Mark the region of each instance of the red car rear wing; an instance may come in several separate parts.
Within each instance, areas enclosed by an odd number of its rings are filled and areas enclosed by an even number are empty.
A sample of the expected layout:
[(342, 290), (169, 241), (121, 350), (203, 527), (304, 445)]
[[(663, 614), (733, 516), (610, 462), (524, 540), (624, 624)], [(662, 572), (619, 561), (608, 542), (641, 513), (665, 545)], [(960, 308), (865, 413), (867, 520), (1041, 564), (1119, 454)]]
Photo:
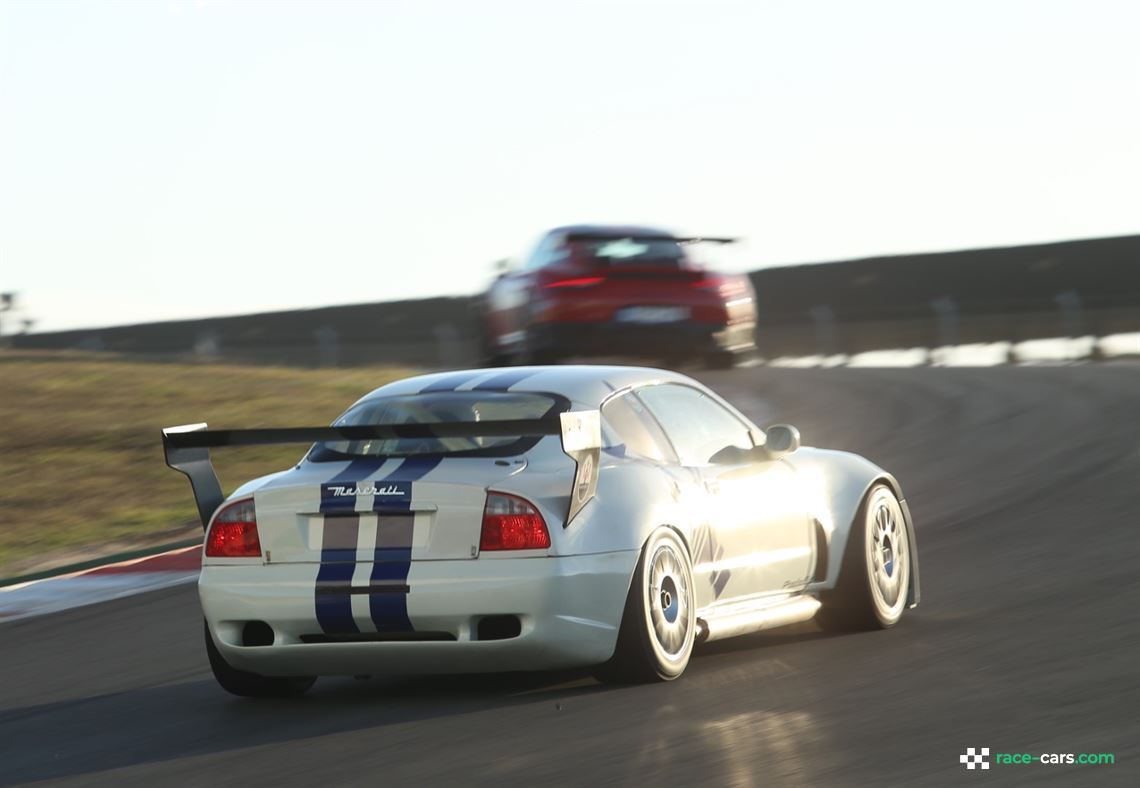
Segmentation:
[(656, 234), (638, 233), (623, 234), (619, 232), (600, 233), (580, 232), (572, 232), (567, 234), (565, 238), (566, 242), (583, 241), (618, 241), (622, 240), (645, 241), (671, 241), (681, 244), (706, 243), (724, 244), (737, 243), (739, 239), (730, 237), (694, 236), (677, 236)]

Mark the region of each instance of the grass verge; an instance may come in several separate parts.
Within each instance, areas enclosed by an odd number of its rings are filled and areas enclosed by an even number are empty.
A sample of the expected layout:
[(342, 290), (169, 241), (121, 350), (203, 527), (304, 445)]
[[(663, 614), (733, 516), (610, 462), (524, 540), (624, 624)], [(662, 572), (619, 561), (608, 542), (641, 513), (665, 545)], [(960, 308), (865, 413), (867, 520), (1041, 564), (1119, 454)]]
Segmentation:
[[(219, 365), (151, 363), (86, 354), (0, 351), (0, 579), (129, 549), (172, 541), (200, 532), (187, 479), (164, 466), (159, 429), (165, 426), (204, 421), (217, 428), (320, 425), (329, 423), (355, 399), (386, 382), (410, 374), (409, 370), (386, 368), (321, 370)], [(304, 446), (224, 449), (215, 453), (215, 466), (226, 492), (252, 477), (289, 467), (303, 454)]]

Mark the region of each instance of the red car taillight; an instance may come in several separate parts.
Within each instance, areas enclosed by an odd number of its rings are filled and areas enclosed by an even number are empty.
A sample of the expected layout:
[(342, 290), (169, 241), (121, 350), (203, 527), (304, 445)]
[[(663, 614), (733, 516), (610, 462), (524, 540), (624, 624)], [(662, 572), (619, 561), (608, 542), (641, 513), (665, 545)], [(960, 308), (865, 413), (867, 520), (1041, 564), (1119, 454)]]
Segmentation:
[(725, 281), (719, 277), (706, 277), (692, 282), (691, 286), (698, 289), (718, 290)]
[(245, 499), (231, 504), (220, 510), (214, 518), (206, 539), (205, 552), (206, 557), (260, 557), (261, 551), (256, 520), (254, 503), (252, 499)]
[(545, 521), (535, 507), (524, 499), (500, 493), (489, 493), (485, 505), (480, 542), (480, 551), (535, 549), (550, 548), (550, 538)]
[(546, 289), (565, 288), (581, 288), (594, 286), (604, 282), (604, 277), (595, 276), (593, 277), (582, 277), (554, 280), (543, 285)]

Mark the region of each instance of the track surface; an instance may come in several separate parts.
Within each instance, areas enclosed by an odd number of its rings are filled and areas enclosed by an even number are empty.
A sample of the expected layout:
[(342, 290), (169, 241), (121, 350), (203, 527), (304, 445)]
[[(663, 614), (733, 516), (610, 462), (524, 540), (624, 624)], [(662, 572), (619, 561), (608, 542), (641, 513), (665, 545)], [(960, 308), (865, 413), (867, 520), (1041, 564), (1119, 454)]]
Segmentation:
[[(1140, 539), (1140, 366), (1047, 368), (860, 370), (743, 370), (702, 376), (763, 422), (790, 421), (800, 427), (807, 443), (857, 450), (897, 472), (917, 521), (924, 587), (924, 604), (893, 631), (825, 638), (810, 626), (705, 647), (679, 683), (623, 688), (602, 687), (583, 673), (372, 680), (326, 679), (299, 701), (249, 702), (223, 695), (208, 674), (192, 586), (0, 626), (0, 783), (49, 779), (88, 783), (236, 783), (412, 785), (427, 783), (835, 785), (1140, 784)], [(1010, 766), (967, 772), (957, 760), (968, 745), (998, 752), (1115, 752), (1116, 766)]]

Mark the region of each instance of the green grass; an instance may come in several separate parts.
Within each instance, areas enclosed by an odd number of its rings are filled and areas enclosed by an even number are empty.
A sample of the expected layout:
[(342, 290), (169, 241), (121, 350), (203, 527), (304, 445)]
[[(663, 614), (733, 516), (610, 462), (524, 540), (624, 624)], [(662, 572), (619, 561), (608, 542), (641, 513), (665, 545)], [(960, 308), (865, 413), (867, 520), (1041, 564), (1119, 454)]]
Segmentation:
[[(87, 354), (0, 351), (0, 578), (145, 545), (171, 541), (200, 533), (188, 480), (164, 465), (159, 431), (164, 426), (205, 421), (217, 428), (326, 425), (362, 394), (411, 371), (391, 368), (316, 370), (223, 365), (149, 363)], [(304, 446), (214, 450), (214, 463), (226, 492), (255, 476), (289, 467), (303, 454)]]

